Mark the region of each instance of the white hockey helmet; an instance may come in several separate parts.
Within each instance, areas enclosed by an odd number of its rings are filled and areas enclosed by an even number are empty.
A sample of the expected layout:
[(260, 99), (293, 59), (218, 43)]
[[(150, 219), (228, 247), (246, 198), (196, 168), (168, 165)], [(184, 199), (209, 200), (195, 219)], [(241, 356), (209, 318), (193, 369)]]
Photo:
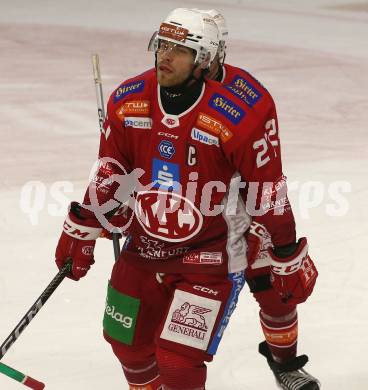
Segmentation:
[(164, 40), (178, 44), (192, 49), (196, 52), (195, 63), (205, 68), (209, 67), (217, 54), (220, 38), (220, 33), (218, 28), (212, 17), (209, 17), (203, 13), (195, 10), (184, 8), (177, 8), (170, 13), (161, 24), (159, 31), (152, 36), (148, 49), (156, 52), (158, 48), (160, 40)]
[(223, 62), (225, 58), (226, 52), (226, 41), (228, 37), (228, 29), (226, 21), (224, 17), (219, 11), (215, 9), (206, 10), (196, 9), (192, 9), (194, 10), (202, 13), (209, 16), (213, 19), (217, 26), (219, 30), (220, 34), (220, 38), (218, 52), (220, 62)]

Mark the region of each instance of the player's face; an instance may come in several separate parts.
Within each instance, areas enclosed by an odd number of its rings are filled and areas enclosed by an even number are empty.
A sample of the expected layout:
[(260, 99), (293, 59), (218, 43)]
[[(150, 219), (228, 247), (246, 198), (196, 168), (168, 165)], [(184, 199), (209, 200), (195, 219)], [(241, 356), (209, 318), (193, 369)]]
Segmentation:
[(193, 50), (187, 47), (167, 41), (161, 40), (157, 52), (157, 78), (160, 85), (164, 87), (172, 87), (180, 84), (186, 80), (193, 70), (194, 66), (194, 60), (195, 58)]

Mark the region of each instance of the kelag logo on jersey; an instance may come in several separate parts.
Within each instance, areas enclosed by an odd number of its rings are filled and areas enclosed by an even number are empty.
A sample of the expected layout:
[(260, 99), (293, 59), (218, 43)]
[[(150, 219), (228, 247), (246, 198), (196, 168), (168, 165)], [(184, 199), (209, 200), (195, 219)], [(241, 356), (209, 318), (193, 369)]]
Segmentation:
[(174, 154), (175, 154), (175, 150), (174, 146), (172, 142), (167, 140), (162, 140), (164, 141), (161, 141), (158, 147), (159, 152), (162, 158), (171, 159)]
[(244, 79), (239, 76), (236, 76), (230, 85), (225, 86), (231, 93), (239, 98), (247, 104), (251, 109), (255, 105), (262, 96), (261, 92), (256, 89), (250, 82)]
[(178, 191), (180, 188), (180, 168), (178, 164), (171, 163), (154, 158), (152, 166), (152, 180), (155, 184), (152, 186), (155, 188), (159, 188), (163, 190), (171, 190)]
[(241, 108), (230, 100), (223, 96), (219, 94), (214, 94), (211, 98), (209, 103), (210, 107), (219, 112), (223, 115), (233, 123), (238, 124), (243, 117), (244, 117), (245, 113), (242, 108)]
[(115, 94), (114, 100), (114, 104), (120, 100), (124, 97), (128, 95), (133, 93), (137, 93), (142, 91), (144, 87), (144, 80), (138, 80), (140, 81), (135, 81), (130, 83), (121, 85), (117, 90)]

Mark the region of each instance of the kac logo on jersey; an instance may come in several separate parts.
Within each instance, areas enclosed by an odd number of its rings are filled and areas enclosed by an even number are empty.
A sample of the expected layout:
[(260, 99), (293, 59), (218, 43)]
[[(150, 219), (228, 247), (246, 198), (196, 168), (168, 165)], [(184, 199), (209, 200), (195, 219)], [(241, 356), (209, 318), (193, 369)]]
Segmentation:
[(188, 240), (197, 234), (203, 226), (203, 217), (200, 212), (190, 200), (174, 192), (150, 190), (152, 191), (139, 192), (136, 197), (135, 210), (135, 214), (138, 221), (144, 230), (149, 236), (154, 237), (167, 242), (180, 242)]
[(238, 124), (245, 115), (245, 111), (233, 102), (225, 97), (221, 95), (216, 93), (211, 98), (209, 105), (215, 110), (219, 112), (223, 115), (234, 124)]
[(144, 80), (139, 80), (137, 81), (136, 81), (121, 85), (116, 91), (114, 99), (114, 103), (118, 102), (120, 100), (124, 97), (128, 95), (133, 93), (137, 93), (142, 91), (144, 87)]
[(218, 147), (219, 147), (219, 138), (209, 134), (205, 132), (194, 127), (193, 129), (192, 127), (191, 137), (192, 139), (208, 145), (214, 145)]
[(172, 142), (167, 140), (162, 140), (159, 145), (158, 148), (159, 152), (162, 158), (171, 159), (172, 157), (175, 153), (175, 148)]
[(165, 125), (166, 127), (170, 128), (174, 128), (179, 126), (180, 124), (179, 118), (177, 115), (165, 114), (166, 115), (162, 118), (161, 123)]
[(180, 190), (180, 168), (178, 164), (171, 163), (154, 158), (152, 166), (152, 182), (154, 182), (153, 188), (159, 188), (163, 190), (171, 190), (176, 191)]
[(251, 109), (255, 105), (262, 96), (261, 92), (254, 87), (250, 82), (239, 76), (236, 76), (233, 80), (229, 85), (225, 86), (231, 93), (239, 98), (247, 104)]

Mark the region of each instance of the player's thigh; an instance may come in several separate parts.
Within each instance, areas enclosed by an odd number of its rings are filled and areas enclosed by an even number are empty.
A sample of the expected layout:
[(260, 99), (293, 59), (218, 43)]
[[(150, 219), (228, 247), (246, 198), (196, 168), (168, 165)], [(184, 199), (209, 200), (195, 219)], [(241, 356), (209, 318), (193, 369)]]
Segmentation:
[(224, 332), (237, 303), (239, 294), (243, 287), (245, 281), (243, 272), (223, 276), (209, 275), (182, 275), (179, 279), (166, 274), (163, 281), (171, 288), (172, 296), (167, 308), (166, 314), (157, 333), (157, 344), (163, 348), (168, 349), (187, 356), (207, 361), (211, 361), (221, 341)]
[(114, 266), (108, 286), (106, 304), (103, 323), (105, 336), (108, 341), (111, 339), (127, 345), (136, 346), (151, 344), (154, 342), (154, 335), (162, 319), (167, 303), (169, 296), (164, 286), (157, 279), (155, 273), (140, 269), (132, 265), (121, 259)]

